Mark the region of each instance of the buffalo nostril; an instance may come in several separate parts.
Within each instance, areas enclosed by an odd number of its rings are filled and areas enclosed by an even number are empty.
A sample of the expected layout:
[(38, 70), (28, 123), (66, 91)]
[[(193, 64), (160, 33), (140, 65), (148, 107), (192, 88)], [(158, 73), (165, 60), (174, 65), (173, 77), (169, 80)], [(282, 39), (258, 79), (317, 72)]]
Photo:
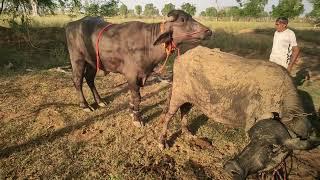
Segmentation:
[(212, 31), (209, 29), (208, 29), (204, 32), (210, 36), (212, 35)]

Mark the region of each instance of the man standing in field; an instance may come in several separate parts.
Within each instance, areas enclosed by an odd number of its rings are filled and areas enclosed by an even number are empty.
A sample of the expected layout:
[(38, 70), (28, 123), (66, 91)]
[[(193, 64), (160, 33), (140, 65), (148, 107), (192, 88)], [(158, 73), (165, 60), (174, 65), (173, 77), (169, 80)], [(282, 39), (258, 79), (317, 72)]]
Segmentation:
[(291, 30), (287, 28), (288, 24), (288, 19), (284, 17), (280, 17), (276, 19), (275, 27), (276, 31), (274, 34), (273, 44), (272, 51), (270, 57), (270, 61), (271, 61), (280, 65), (284, 67), (290, 72), (298, 57), (300, 51), (297, 45), (295, 33)]

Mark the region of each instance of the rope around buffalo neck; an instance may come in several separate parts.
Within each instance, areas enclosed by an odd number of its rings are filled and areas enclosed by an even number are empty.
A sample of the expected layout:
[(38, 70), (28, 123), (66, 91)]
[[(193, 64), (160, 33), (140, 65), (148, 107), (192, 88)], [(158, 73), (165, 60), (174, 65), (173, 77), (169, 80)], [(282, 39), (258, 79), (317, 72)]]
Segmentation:
[(97, 73), (100, 67), (100, 63), (99, 48), (99, 42), (103, 32), (107, 30), (112, 24), (107, 24), (109, 25), (106, 25), (103, 29), (99, 31), (98, 36), (96, 42), (96, 71)]
[[(170, 55), (176, 50), (178, 51), (178, 58), (180, 55), (180, 50), (176, 45), (173, 40), (173, 38), (170, 42), (166, 43), (162, 43), (162, 45), (164, 48), (166, 53), (166, 57), (165, 61), (161, 67), (155, 72), (161, 74), (168, 60)], [(160, 25), (160, 33), (163, 33), (164, 31), (164, 26), (165, 22), (161, 22)]]
[[(288, 174), (287, 167), (285, 159), (286, 160), (285, 158), (278, 166), (273, 169), (272, 174), (272, 180), (276, 180), (276, 178), (280, 179), (281, 180), (288, 180)], [(258, 174), (258, 179), (261, 180), (267, 180), (268, 178), (267, 179), (267, 174), (271, 173), (269, 172), (262, 172)], [(281, 172), (282, 169), (282, 174)], [(292, 162), (292, 159), (291, 160)]]
[[(156, 72), (157, 73), (161, 73), (165, 66), (167, 62), (170, 55), (177, 50), (178, 52), (178, 57), (180, 57), (180, 50), (174, 42), (174, 38), (175, 39), (183, 37), (192, 37), (192, 35), (202, 33), (206, 31), (204, 30), (200, 31), (195, 31), (190, 33), (186, 33), (176, 36), (172, 37), (172, 41), (171, 41), (167, 43), (162, 43), (162, 46), (165, 48), (166, 56), (165, 62), (163, 64)], [(163, 33), (164, 31), (164, 26), (165, 22), (161, 22), (160, 25), (160, 33)]]

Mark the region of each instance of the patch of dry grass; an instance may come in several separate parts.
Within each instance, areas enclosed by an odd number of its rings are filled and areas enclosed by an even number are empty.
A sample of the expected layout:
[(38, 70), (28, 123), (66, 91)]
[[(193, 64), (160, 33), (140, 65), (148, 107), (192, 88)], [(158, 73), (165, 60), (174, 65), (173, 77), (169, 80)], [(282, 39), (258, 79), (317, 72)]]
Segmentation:
[[(204, 148), (191, 141), (183, 134), (179, 134), (180, 127), (179, 112), (173, 119), (169, 127), (170, 137), (174, 140), (171, 148), (160, 151), (158, 147), (158, 138), (161, 131), (162, 108), (164, 107), (167, 95), (168, 85), (152, 82), (142, 89), (142, 111), (146, 121), (146, 126), (140, 129), (133, 126), (128, 111), (128, 101), (130, 97), (124, 78), (118, 74), (113, 74), (103, 77), (97, 77), (96, 84), (101, 95), (108, 103), (107, 108), (100, 108), (91, 113), (86, 113), (78, 108), (76, 93), (71, 80), (71, 75), (46, 70), (49, 68), (68, 64), (67, 53), (64, 48), (64, 38), (63, 25), (72, 19), (68, 17), (52, 17), (37, 19), (32, 22), (39, 28), (31, 28), (31, 39), (36, 45), (50, 50), (46, 51), (30, 47), (21, 34), (16, 34), (9, 30), (4, 30), (6, 39), (0, 39), (1, 68), (9, 62), (13, 62), (14, 68), (0, 72), (0, 179), (29, 179), (36, 178), (51, 179), (55, 178), (110, 179), (226, 179), (227, 177), (222, 168), (224, 162), (238, 152), (247, 143), (243, 130), (228, 128), (209, 119), (196, 109), (192, 110), (188, 117), (190, 131), (199, 137), (205, 138), (214, 145), (209, 148)], [(256, 28), (273, 27), (272, 23), (243, 23), (215, 22), (203, 20), (203, 23), (215, 29), (222, 29), (216, 31), (216, 37), (204, 44), (248, 57), (266, 59), (268, 55), (272, 40), (269, 33), (251, 31)], [(308, 93), (317, 109), (320, 107), (319, 81), (315, 80), (298, 88)], [(303, 63), (298, 66), (309, 67), (312, 58), (312, 64), (317, 63), (318, 56), (312, 57), (305, 53)], [(84, 91), (88, 101), (92, 104), (93, 100), (89, 89), (85, 84)], [(304, 167), (311, 176), (314, 171), (308, 166), (301, 165), (300, 170)], [(132, 19), (108, 19), (112, 22), (124, 22)], [(162, 19), (136, 19), (151, 22), (158, 22)], [(35, 72), (26, 72), (25, 68), (32, 68)], [(310, 68), (316, 72), (317, 65)], [(295, 172), (300, 172), (296, 167)]]
[[(38, 73), (21, 76), (13, 81), (9, 79), (1, 79), (0, 87), (10, 87), (15, 91), (13, 95), (8, 89), (1, 93), (6, 99), (0, 106), (3, 119), (0, 123), (0, 138), (4, 140), (0, 145), (0, 164), (1, 170), (0, 175), (1, 179), (8, 177), (27, 178), (41, 177), (46, 178), (97, 178), (101, 177), (125, 179), (132, 178), (141, 179), (148, 178), (196, 177), (200, 175), (208, 177), (215, 177), (210, 172), (217, 168), (212, 163), (222, 165), (216, 159), (222, 155), (209, 156), (216, 153), (216, 149), (209, 149), (199, 152), (199, 147), (186, 148), (190, 145), (179, 136), (173, 148), (161, 152), (158, 148), (157, 140), (161, 127), (159, 121), (168, 88), (166, 84), (152, 84), (144, 88), (142, 92), (143, 97), (142, 110), (147, 121), (146, 128), (133, 128), (127, 109), (128, 95), (126, 85), (122, 85), (124, 80), (121, 75), (114, 75), (99, 78), (97, 83), (101, 93), (109, 102), (109, 106), (104, 109), (99, 109), (89, 114), (81, 111), (75, 103), (77, 99), (70, 80), (70, 76), (51, 73)], [(173, 133), (179, 129), (177, 116), (173, 122), (177, 126), (170, 126), (170, 131)], [(218, 138), (215, 147), (224, 148)], [(85, 94), (89, 95), (89, 88), (84, 88)], [(209, 131), (209, 128), (195, 132), (197, 133)], [(88, 98), (91, 103), (92, 98)]]

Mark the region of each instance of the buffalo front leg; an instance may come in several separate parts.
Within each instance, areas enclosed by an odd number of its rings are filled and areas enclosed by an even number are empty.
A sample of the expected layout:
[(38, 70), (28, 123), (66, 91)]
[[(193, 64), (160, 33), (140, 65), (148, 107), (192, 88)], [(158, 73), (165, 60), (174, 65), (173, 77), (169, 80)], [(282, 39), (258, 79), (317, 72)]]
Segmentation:
[(168, 147), (167, 138), (167, 133), (168, 125), (170, 121), (173, 116), (177, 111), (180, 106), (178, 105), (174, 105), (170, 104), (169, 108), (165, 115), (165, 117), (163, 123), (162, 132), (159, 139), (159, 145), (160, 149), (163, 149)]
[(167, 113), (170, 105), (170, 102), (172, 94), (172, 86), (170, 86), (168, 91), (168, 95), (166, 99), (165, 106), (163, 109), (163, 113)]
[(88, 85), (94, 97), (95, 101), (98, 105), (98, 106), (102, 107), (106, 107), (106, 103), (101, 99), (100, 95), (99, 95), (95, 86), (94, 79), (96, 75), (96, 68), (94, 68), (90, 65), (87, 62), (86, 64), (85, 77)]
[(131, 115), (133, 118), (133, 124), (137, 127), (142, 127), (143, 125), (143, 123), (140, 110), (141, 95), (140, 94), (140, 87), (138, 86), (136, 81), (128, 81), (129, 89), (131, 93), (131, 100), (129, 106)]
[(83, 80), (85, 67), (85, 61), (82, 59), (75, 59), (77, 60), (72, 61), (74, 60), (71, 61), (72, 67), (73, 82), (79, 97), (80, 105), (81, 109), (82, 107), (84, 111), (89, 112), (93, 110), (89, 107), (89, 106), (84, 96), (82, 88), (83, 84)]

